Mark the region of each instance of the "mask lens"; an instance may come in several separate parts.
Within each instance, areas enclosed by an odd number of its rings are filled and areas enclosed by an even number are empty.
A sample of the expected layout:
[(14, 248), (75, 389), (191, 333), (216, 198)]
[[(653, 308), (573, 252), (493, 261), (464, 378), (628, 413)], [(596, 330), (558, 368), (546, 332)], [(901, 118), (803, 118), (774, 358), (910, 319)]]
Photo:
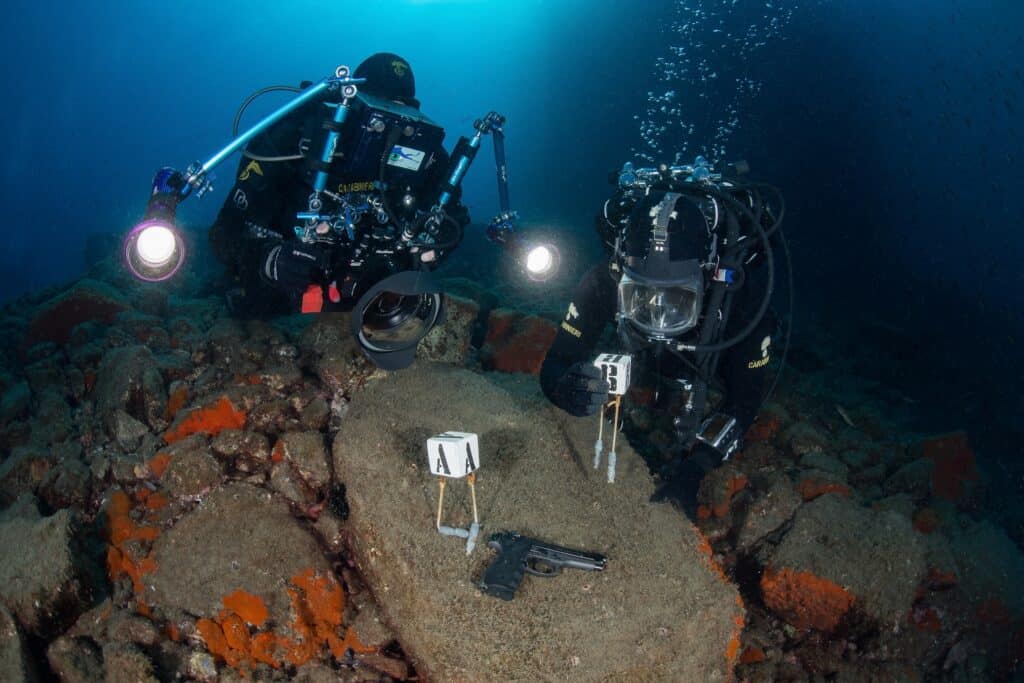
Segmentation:
[(669, 285), (653, 285), (637, 282), (624, 275), (619, 285), (619, 314), (629, 320), (642, 330), (651, 334), (662, 335), (677, 335), (693, 327), (698, 314), (699, 292), (697, 283), (684, 283)]

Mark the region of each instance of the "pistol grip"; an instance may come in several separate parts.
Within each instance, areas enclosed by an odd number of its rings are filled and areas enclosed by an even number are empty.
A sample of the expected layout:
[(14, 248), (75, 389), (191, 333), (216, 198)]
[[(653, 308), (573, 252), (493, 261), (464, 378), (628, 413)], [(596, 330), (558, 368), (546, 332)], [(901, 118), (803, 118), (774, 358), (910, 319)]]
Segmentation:
[(507, 552), (499, 553), (495, 561), (489, 565), (485, 571), (480, 587), (486, 594), (508, 601), (512, 600), (524, 576), (524, 557)]

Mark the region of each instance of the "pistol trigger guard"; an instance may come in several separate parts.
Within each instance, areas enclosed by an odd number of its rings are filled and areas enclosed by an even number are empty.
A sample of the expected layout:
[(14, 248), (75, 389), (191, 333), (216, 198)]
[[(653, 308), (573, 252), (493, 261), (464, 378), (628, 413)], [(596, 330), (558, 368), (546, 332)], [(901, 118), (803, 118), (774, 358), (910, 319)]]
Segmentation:
[[(538, 577), (550, 578), (561, 574), (561, 567), (557, 565), (546, 562), (542, 560), (529, 560), (523, 568), (525, 572)], [(545, 566), (549, 568), (545, 570), (535, 568), (535, 565)]]

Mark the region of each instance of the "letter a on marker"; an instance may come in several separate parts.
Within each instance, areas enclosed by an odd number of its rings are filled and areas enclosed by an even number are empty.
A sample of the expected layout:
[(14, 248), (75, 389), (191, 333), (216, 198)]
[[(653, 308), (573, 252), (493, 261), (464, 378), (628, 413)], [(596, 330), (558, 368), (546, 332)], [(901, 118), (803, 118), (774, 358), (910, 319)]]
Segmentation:
[(475, 471), (476, 465), (474, 461), (470, 443), (466, 443), (467, 454), (467, 458), (465, 466), (467, 473)]
[(443, 445), (438, 444), (438, 459), (437, 466), (435, 469), (439, 472), (450, 475), (451, 472), (446, 460)]

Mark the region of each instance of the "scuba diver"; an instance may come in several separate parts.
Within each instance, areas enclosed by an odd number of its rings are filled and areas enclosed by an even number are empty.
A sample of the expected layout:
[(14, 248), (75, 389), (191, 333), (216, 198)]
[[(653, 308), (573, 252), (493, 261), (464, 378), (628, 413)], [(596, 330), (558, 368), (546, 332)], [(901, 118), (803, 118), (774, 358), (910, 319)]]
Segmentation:
[[(627, 163), (617, 175), (618, 188), (596, 220), (596, 228), (610, 257), (584, 274), (539, 374), (542, 390), (554, 404), (575, 416), (594, 415), (607, 403), (608, 383), (593, 362), (595, 349), (608, 325), (615, 322), (620, 350), (633, 355), (633, 367), (653, 377), (657, 407), (669, 409), (677, 439), (676, 456), (658, 471), (663, 481), (652, 500), (672, 500), (694, 519), (697, 492), (704, 475), (741, 448), (743, 435), (754, 420), (764, 399), (777, 321), (770, 305), (775, 275), (771, 238), (779, 232), (783, 210), (781, 194), (769, 186), (746, 183), (712, 172), (700, 156), (694, 165), (638, 169)], [(764, 192), (774, 196), (778, 207), (765, 200)]]
[[(556, 250), (549, 244), (535, 243), (516, 232), (517, 213), (510, 207), (504, 141), (505, 117), (494, 110), (474, 121), (472, 137), (460, 136), (450, 157), (442, 145), (445, 130), (421, 113), (409, 62), (391, 53), (377, 53), (363, 61), (353, 73), (345, 64), (318, 82), (304, 82), (300, 87), (270, 86), (256, 91), (242, 104), (233, 122), (233, 140), (205, 160), (192, 162), (183, 172), (166, 165), (154, 175), (144, 216), (125, 236), (122, 245), (125, 267), (139, 280), (156, 283), (174, 278), (186, 261), (188, 243), (177, 221), (177, 207), (190, 196), (201, 197), (212, 190), (211, 172), (237, 152), (243, 153), (236, 180), (209, 234), (210, 245), (234, 282), (227, 296), (230, 310), (248, 315), (273, 315), (291, 312), (351, 311), (350, 328), (363, 353), (380, 368), (394, 370), (412, 364), (418, 343), (444, 319), (444, 297), (431, 271), (460, 243), (470, 216), (460, 202), (462, 182), (486, 136), (492, 136), (500, 212), (488, 223), (486, 235), (535, 279), (550, 277), (557, 268)], [(247, 106), (261, 94), (284, 90), (295, 96), (241, 133), (238, 124)]]
[[(362, 61), (352, 76), (364, 80), (352, 102), (352, 111), (341, 125), (332, 119), (336, 105), (327, 93), (301, 106), (254, 138), (243, 151), (235, 183), (209, 232), (210, 245), (235, 285), (227, 294), (230, 310), (248, 315), (271, 315), (300, 311), (351, 310), (359, 298), (376, 283), (396, 272), (432, 270), (459, 241), (470, 216), (459, 202), (460, 189), (449, 184), (449, 157), (442, 144), (444, 130), (420, 112), (413, 71), (407, 61), (393, 53), (377, 53)], [(452, 195), (438, 221), (442, 229), (434, 245), (408, 249), (395, 248), (396, 232), (420, 219), (429, 210), (443, 191)], [(243, 110), (256, 96), (277, 88), (299, 93), (309, 87), (308, 81), (299, 88), (276, 86), (258, 91), (243, 104)], [(320, 155), (330, 134), (337, 133), (337, 147)], [(317, 192), (313, 182), (319, 172), (328, 174), (322, 192)], [(383, 306), (398, 305), (402, 298), (382, 298)], [(297, 215), (306, 225), (296, 227)]]

